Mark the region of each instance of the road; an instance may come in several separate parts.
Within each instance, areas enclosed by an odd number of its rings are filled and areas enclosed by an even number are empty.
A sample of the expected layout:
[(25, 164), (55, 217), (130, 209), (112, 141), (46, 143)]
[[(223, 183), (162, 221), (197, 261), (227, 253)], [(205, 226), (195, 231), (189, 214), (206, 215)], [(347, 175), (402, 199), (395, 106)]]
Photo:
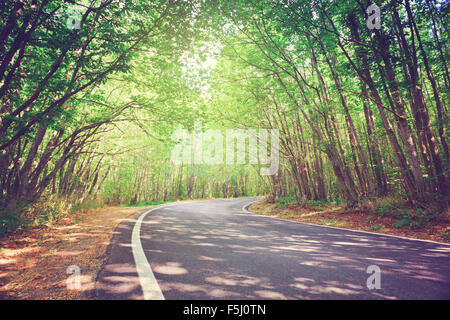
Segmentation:
[[(97, 280), (97, 299), (137, 299), (150, 298), (181, 299), (450, 299), (450, 246), (442, 244), (305, 224), (271, 218), (248, 212), (242, 208), (256, 198), (238, 198), (240, 199), (182, 202), (160, 207), (140, 217), (129, 218), (118, 226), (109, 249), (109, 259)], [(380, 270), (380, 274), (367, 273), (367, 267), (376, 265)], [(379, 284), (379, 288), (368, 289), (366, 281), (370, 276), (370, 284)], [(137, 252), (140, 246), (143, 250), (141, 257)]]

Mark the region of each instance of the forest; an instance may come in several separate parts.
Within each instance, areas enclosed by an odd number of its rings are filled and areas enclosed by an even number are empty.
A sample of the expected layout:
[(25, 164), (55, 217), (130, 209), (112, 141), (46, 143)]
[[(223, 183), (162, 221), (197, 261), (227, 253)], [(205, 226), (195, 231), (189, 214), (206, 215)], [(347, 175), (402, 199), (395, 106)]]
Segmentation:
[[(449, 53), (449, 3), (441, 0), (333, 0), (69, 0), (1, 0), (0, 17), (0, 235), (28, 225), (44, 224), (77, 211), (111, 205), (146, 205), (186, 199), (210, 199), (261, 195), (298, 204), (318, 202), (342, 204), (355, 209), (365, 203), (402, 203), (434, 216), (449, 209), (449, 189), (448, 110), (450, 78), (448, 67)], [(182, 128), (191, 134), (198, 123), (202, 124), (200, 131), (222, 133), (231, 129), (249, 132), (278, 130), (277, 142), (278, 170), (273, 174), (261, 175), (262, 163), (256, 163), (246, 154), (244, 161), (195, 161), (173, 162), (173, 151), (177, 144), (173, 133)], [(243, 137), (234, 147), (250, 145), (250, 137)], [(187, 150), (194, 154), (200, 150)]]

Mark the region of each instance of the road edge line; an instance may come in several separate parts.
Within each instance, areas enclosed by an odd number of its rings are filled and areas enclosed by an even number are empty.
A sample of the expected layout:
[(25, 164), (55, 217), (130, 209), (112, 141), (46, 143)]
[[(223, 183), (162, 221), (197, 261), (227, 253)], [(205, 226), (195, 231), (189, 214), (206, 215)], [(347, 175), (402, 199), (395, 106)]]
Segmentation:
[(384, 236), (408, 240), (424, 242), (448, 246), (450, 246), (450, 244), (436, 241), (420, 239), (406, 237), (388, 234), (379, 233), (367, 231), (350, 229), (343, 228), (323, 225), (315, 224), (304, 222), (292, 220), (284, 219), (276, 217), (269, 216), (250, 211), (247, 207), (260, 200), (256, 200), (247, 204), (242, 207), (242, 211), (243, 211), (254, 216), (258, 216), (263, 217), (270, 218), (282, 221), (287, 221), (306, 225), (320, 227), (328, 228), (347, 231), (362, 233), (370, 234), (375, 235)]
[(132, 251), (140, 283), (144, 298), (144, 300), (165, 300), (164, 296), (159, 286), (151, 268), (150, 264), (147, 259), (141, 243), (140, 234), (141, 225), (144, 218), (151, 212), (167, 205), (162, 206), (154, 207), (140, 215), (134, 226), (132, 233)]

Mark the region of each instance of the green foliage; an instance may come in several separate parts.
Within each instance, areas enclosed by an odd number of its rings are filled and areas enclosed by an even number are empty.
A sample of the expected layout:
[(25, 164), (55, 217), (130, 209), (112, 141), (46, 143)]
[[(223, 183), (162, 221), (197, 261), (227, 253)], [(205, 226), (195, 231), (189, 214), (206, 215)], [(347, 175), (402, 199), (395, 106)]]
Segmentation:
[(320, 225), (334, 225), (338, 224), (338, 221), (336, 220), (331, 220), (327, 221), (317, 223)]
[(94, 210), (100, 208), (104, 206), (104, 201), (101, 197), (94, 199), (84, 199), (81, 201), (77, 200), (73, 200), (70, 208), (69, 209), (69, 214), (76, 213), (80, 213), (85, 212), (90, 210)]
[(78, 206), (74, 209), (74, 205), (79, 201), (75, 199), (65, 198), (60, 197), (56, 195), (46, 195), (38, 201), (34, 203), (29, 204), (24, 210), (24, 214), (32, 221), (33, 226), (39, 227), (47, 225), (51, 225), (55, 223), (61, 219), (75, 212), (78, 212)]
[(280, 197), (276, 199), (275, 198), (275, 203), (281, 208), (286, 208), (292, 205), (298, 204), (295, 194), (291, 194), (284, 197)]
[(322, 209), (331, 203), (324, 199), (318, 200), (307, 200), (300, 203), (299, 203), (295, 194), (289, 194), (284, 197), (279, 197), (275, 199), (275, 203), (276, 203), (278, 207), (283, 209), (288, 207), (292, 205), (302, 205), (302, 206), (310, 208), (314, 210), (324, 210)]
[[(65, 13), (73, 1), (43, 1), (34, 6), (30, 1), (6, 0), (0, 10), (1, 50), (0, 73), (0, 193), (1, 227), (4, 232), (20, 227), (27, 219), (39, 225), (51, 223), (70, 213), (92, 209), (104, 204), (142, 206), (183, 199), (248, 196), (259, 194), (287, 194), (273, 200), (281, 208), (299, 204), (314, 210), (322, 210), (331, 201), (338, 203), (346, 200), (350, 207), (369, 199), (366, 210), (378, 215), (399, 217), (396, 227), (417, 227), (427, 223), (431, 216), (416, 209), (408, 209), (395, 201), (375, 200), (386, 196), (417, 201), (410, 195), (423, 196), (422, 205), (437, 203), (436, 212), (446, 208), (448, 201), (442, 177), (448, 178), (443, 153), (430, 158), (431, 168), (420, 158), (421, 147), (429, 145), (429, 150), (445, 150), (447, 117), (437, 101), (448, 101), (447, 46), (448, 34), (442, 31), (447, 21), (448, 4), (425, 1), (387, 3), (377, 2), (385, 14), (378, 37), (366, 27), (365, 10), (355, 1), (266, 1), (131, 1), (81, 1), (83, 16), (80, 30), (67, 28)], [(202, 121), (204, 130), (274, 128), (280, 130), (280, 169), (278, 177), (264, 177), (258, 174), (258, 166), (177, 164), (171, 163), (171, 153), (176, 143), (170, 137), (178, 127), (192, 130), (196, 121)], [(418, 82), (425, 88), (423, 119), (418, 119), (411, 93)], [(14, 200), (33, 203), (21, 211), (5, 210)], [(424, 195), (417, 190), (438, 190), (442, 193)], [(413, 190), (420, 179), (422, 169), (424, 187)], [(401, 128), (397, 114), (404, 114), (406, 121)], [(427, 124), (433, 122), (426, 133), (419, 123)], [(399, 15), (400, 24), (395, 25), (394, 12)], [(404, 129), (409, 126), (412, 134), (407, 137)], [(405, 42), (396, 45), (403, 32)], [(423, 136), (430, 140), (423, 143), (417, 140)], [(420, 36), (414, 34), (413, 21)], [(405, 55), (413, 53), (417, 61)], [(396, 79), (385, 78), (392, 73)], [(391, 62), (392, 72), (386, 69)], [(419, 157), (414, 159), (414, 148)], [(415, 70), (418, 78), (412, 79)]]
[(382, 229), (382, 226), (380, 225), (373, 225), (375, 226), (371, 226), (371, 230), (376, 231), (378, 231)]
[(449, 229), (445, 231), (440, 234), (441, 237), (448, 239), (450, 239), (450, 229)]
[(27, 226), (29, 222), (25, 220), (20, 217), (20, 210), (16, 209), (15, 210), (7, 209), (1, 209), (0, 212), (0, 237), (3, 237), (9, 233), (21, 227)]
[(416, 228), (420, 228), (424, 226), (429, 222), (435, 218), (436, 218), (436, 215), (428, 214), (419, 208), (410, 210), (406, 209), (403, 210), (403, 214), (401, 219), (393, 223), (394, 227), (399, 228), (404, 228), (406, 227), (414, 229)]
[(126, 205), (129, 207), (134, 207), (151, 206), (159, 205), (162, 204), (167, 203), (169, 202), (159, 201), (151, 201), (145, 200), (133, 204), (131, 203)]
[(56, 195), (46, 195), (38, 201), (31, 203), (24, 202), (13, 205), (11, 204), (8, 208), (0, 210), (0, 236), (4, 236), (16, 230), (40, 227), (57, 223), (60, 219), (89, 210), (92, 210), (102, 206), (103, 204), (99, 199), (93, 200), (87, 200), (81, 201), (77, 199), (63, 198)]
[(397, 219), (393, 224), (394, 227), (399, 228), (410, 228), (412, 229), (421, 228), (434, 219), (439, 216), (440, 212), (439, 210), (434, 210), (432, 206), (431, 206), (425, 210), (421, 208), (415, 207), (412, 208), (403, 203), (393, 203), (392, 200), (384, 200), (379, 203), (374, 211), (374, 214), (384, 217), (385, 216), (393, 217)]
[(321, 200), (309, 200), (304, 203), (304, 205), (305, 205), (312, 208), (316, 210), (321, 210), (325, 209), (326, 206), (330, 205), (330, 202), (324, 199), (319, 199)]
[(381, 202), (376, 209), (374, 213), (377, 215), (382, 216), (383, 218), (383, 216), (391, 214), (397, 210), (397, 206), (396, 208), (393, 204), (385, 202)]

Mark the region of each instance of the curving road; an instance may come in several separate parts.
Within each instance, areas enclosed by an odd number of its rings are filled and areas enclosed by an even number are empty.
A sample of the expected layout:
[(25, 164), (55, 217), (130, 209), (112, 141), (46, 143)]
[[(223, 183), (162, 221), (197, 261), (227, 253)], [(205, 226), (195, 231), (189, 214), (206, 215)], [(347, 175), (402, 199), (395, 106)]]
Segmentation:
[[(239, 199), (184, 202), (167, 205), (125, 221), (118, 226), (109, 249), (109, 259), (97, 280), (96, 299), (133, 299), (154, 298), (177, 299), (450, 299), (450, 246), (442, 244), (305, 224), (270, 218), (245, 211), (244, 206), (256, 200), (256, 198), (241, 198)], [(372, 264), (380, 268), (380, 289), (367, 289), (367, 279), (372, 276), (370, 283), (375, 284), (374, 275), (366, 270)], [(143, 250), (139, 256), (140, 245)]]

